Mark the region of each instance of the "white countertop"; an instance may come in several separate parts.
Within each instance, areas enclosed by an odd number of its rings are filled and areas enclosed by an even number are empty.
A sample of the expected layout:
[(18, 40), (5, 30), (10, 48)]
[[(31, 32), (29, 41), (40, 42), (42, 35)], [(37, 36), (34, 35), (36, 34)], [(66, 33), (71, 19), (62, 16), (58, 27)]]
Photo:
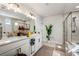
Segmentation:
[(22, 40), (29, 38), (25, 36), (15, 36), (15, 37), (3, 38), (0, 40), (0, 46), (3, 45), (14, 42)]
[(9, 43), (10, 43), (22, 40), (26, 39), (30, 39), (34, 37), (35, 35), (36, 37), (36, 34), (32, 34), (32, 36), (30, 37), (24, 36), (20, 36), (8, 37), (3, 37), (0, 41), (0, 46), (5, 45)]

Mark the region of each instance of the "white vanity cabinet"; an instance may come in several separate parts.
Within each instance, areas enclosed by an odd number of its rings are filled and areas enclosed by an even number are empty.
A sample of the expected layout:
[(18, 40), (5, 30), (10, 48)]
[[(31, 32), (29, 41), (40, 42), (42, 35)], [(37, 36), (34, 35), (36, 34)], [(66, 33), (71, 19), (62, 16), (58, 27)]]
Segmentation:
[[(13, 56), (17, 54), (17, 49), (21, 48), (21, 52), (27, 55), (30, 55), (30, 51), (29, 46), (30, 48), (29, 43), (29, 39), (27, 38), (22, 38), (24, 39), (20, 38), (22, 39), (18, 40), (17, 39), (19, 38), (16, 39), (17, 41), (15, 41), (9, 42), (8, 39), (6, 39), (8, 40), (4, 42), (8, 42), (10, 43), (5, 44), (1, 45), (0, 46), (0, 57), (1, 55), (4, 56)], [(0, 41), (0, 43), (1, 43), (1, 42)]]
[(34, 47), (36, 47), (32, 49), (35, 49), (34, 53), (31, 55), (34, 55), (42, 46), (42, 39), (40, 35), (38, 34), (37, 33), (34, 37), (35, 39), (35, 43)]
[(34, 34), (32, 38), (35, 38), (35, 44), (33, 46), (29, 46), (32, 48), (30, 48), (31, 50), (31, 54), (29, 54), (33, 56), (42, 46), (42, 39), (40, 35), (39, 34), (35, 34), (35, 36)]
[[(17, 49), (21, 49), (21, 53), (23, 53), (27, 55), (27, 56), (31, 56), (35, 54), (42, 46), (42, 40), (40, 36), (39, 35), (35, 35), (31, 38), (32, 37), (18, 37), (12, 38), (14, 37), (10, 38), (4, 39), (0, 41), (0, 56), (13, 56), (17, 54)], [(35, 38), (35, 45), (34, 43), (33, 48), (30, 44), (30, 40), (33, 38)], [(32, 52), (32, 50), (33, 50), (33, 51)]]
[(30, 45), (29, 41), (30, 43), (30, 39), (28, 39), (26, 43), (27, 44), (25, 44), (21, 46), (20, 45), (21, 51), (21, 52), (27, 55), (28, 56), (30, 56), (31, 52)]
[(35, 50), (37, 51), (41, 48), (42, 44), (42, 41), (40, 36), (39, 35), (35, 37)]
[(13, 56), (17, 54), (17, 50), (19, 48), (15, 48), (17, 49), (10, 50), (9, 51), (2, 54), (0, 56)]

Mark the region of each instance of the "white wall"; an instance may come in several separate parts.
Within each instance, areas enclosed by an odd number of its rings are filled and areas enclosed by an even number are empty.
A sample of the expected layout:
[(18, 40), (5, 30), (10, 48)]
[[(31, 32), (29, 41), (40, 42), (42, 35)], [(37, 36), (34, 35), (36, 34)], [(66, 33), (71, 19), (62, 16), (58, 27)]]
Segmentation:
[(53, 26), (52, 31), (53, 31), (51, 36), (54, 37), (52, 39), (57, 41), (58, 44), (62, 44), (63, 42), (63, 22), (64, 18), (63, 15), (57, 15), (55, 16), (50, 16), (43, 19), (43, 41), (46, 41), (47, 40), (46, 35), (46, 30), (45, 25), (52, 24)]

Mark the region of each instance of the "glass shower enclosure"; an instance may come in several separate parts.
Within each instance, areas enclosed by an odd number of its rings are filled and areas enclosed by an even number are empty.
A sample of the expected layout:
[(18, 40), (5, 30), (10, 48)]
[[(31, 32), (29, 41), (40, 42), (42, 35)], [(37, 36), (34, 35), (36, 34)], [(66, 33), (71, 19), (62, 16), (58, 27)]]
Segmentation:
[(70, 12), (65, 19), (65, 21), (63, 23), (64, 27), (63, 25), (64, 29), (64, 43), (65, 55), (68, 56), (78, 56), (79, 54), (79, 11), (72, 11), (74, 12)]

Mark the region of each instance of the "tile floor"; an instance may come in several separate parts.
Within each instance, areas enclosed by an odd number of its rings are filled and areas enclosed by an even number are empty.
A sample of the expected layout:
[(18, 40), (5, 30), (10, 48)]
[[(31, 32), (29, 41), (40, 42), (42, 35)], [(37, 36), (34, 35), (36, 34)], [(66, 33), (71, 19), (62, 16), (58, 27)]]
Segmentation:
[(57, 48), (55, 50), (54, 47), (52, 47), (44, 45), (34, 56), (64, 56), (64, 52), (61, 50)]

